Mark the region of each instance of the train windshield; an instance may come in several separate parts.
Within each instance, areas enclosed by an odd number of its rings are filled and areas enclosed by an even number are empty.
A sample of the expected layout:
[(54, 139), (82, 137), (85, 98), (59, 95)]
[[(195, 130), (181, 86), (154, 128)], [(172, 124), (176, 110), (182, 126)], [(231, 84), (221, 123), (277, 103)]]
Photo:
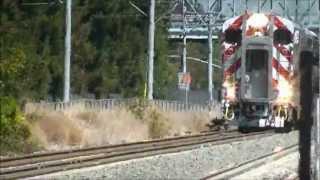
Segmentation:
[(250, 49), (246, 51), (245, 68), (245, 86), (244, 97), (247, 99), (253, 99), (268, 98), (268, 52), (267, 50), (257, 49)]

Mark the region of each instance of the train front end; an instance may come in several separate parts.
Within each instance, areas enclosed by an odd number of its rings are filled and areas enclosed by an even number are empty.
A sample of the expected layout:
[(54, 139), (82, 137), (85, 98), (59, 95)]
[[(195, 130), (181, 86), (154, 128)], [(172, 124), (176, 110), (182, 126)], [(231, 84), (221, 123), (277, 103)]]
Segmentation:
[(224, 69), (223, 78), (223, 88), (224, 118), (227, 120), (237, 120), (239, 123), (239, 128), (264, 127), (269, 127), (282, 128), (290, 124), (291, 118), (295, 104), (293, 99), (294, 95), (294, 76), (293, 51), (294, 45), (293, 41), (294, 35), (294, 24), (277, 16), (258, 13), (245, 13), (244, 15), (233, 18), (225, 22), (223, 27), (222, 60)]

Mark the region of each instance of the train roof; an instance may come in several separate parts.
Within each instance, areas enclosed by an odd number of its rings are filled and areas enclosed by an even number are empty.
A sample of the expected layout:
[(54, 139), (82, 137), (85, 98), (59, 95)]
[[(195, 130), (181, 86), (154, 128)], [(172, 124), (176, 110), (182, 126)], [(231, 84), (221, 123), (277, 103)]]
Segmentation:
[(288, 19), (272, 13), (254, 13), (246, 11), (246, 12), (241, 15), (233, 17), (227, 20), (223, 23), (222, 30), (223, 33), (228, 30), (231, 29), (242, 29), (242, 26), (243, 18), (247, 17), (247, 22), (251, 23), (252, 25), (263, 26), (263, 24), (268, 25), (266, 24), (270, 21), (271, 17), (275, 17), (274, 23), (282, 24), (281, 25), (282, 27), (287, 29), (288, 30), (293, 34), (296, 29), (302, 30), (305, 34), (311, 36), (315, 38), (317, 38), (317, 34), (292, 21)]

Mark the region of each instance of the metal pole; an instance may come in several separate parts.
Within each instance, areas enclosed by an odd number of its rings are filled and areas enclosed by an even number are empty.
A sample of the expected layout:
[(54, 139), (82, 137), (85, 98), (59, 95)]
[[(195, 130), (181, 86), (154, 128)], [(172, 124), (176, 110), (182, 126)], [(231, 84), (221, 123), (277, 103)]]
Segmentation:
[[(320, 94), (318, 94), (317, 105), (317, 109), (316, 116), (317, 120), (316, 125), (316, 135), (315, 152), (316, 156), (315, 175), (315, 180), (320, 180)], [(318, 33), (319, 55), (319, 62), (320, 60), (320, 22), (318, 22)], [(319, 3), (319, 7), (318, 14), (320, 20), (320, 5)], [(320, 77), (320, 66), (319, 64), (318, 71)], [(320, 87), (320, 80), (319, 83), (319, 89)], [(319, 2), (320, 4), (320, 1)]]
[(284, 0), (284, 11), (283, 9), (284, 13), (283, 11), (283, 16), (286, 17), (286, 0)]
[[(186, 30), (186, 19), (185, 15), (186, 9), (185, 4), (185, 0), (182, 0), (182, 10), (183, 26), (183, 69), (182, 69), (184, 74), (185, 73), (187, 72), (187, 51), (186, 47), (187, 43)], [(185, 92), (185, 103), (188, 104), (188, 90), (186, 87)]]
[(148, 50), (148, 60), (149, 64), (148, 83), (148, 99), (151, 100), (153, 99), (153, 77), (154, 55), (154, 42), (155, 24), (154, 20), (155, 12), (155, 0), (150, 0), (150, 6), (149, 25), (149, 40), (148, 45), (149, 43)]
[(185, 92), (185, 103), (188, 104), (188, 91), (186, 87)]
[(187, 53), (186, 46), (187, 44), (186, 33), (183, 38), (183, 72), (186, 73), (187, 71), (187, 59), (186, 61)]
[(246, 7), (245, 5), (246, 10), (248, 10), (248, 0), (246, 0), (245, 3)]
[(212, 29), (211, 25), (212, 21), (211, 22), (212, 17), (210, 14), (210, 17), (208, 27), (208, 88), (210, 104), (213, 100), (213, 88), (212, 75), (213, 75), (212, 60), (213, 49), (212, 40)]
[(186, 59), (187, 55), (186, 44), (187, 43), (186, 40), (187, 42), (186, 35), (186, 27), (185, 10), (186, 12), (185, 5), (185, 1), (183, 0), (182, 2), (182, 6), (183, 10), (182, 8), (183, 24), (183, 73), (186, 73), (187, 71), (187, 64)]
[(260, 6), (260, 0), (258, 0), (258, 13), (260, 13), (260, 8), (261, 4)]
[(233, 0), (233, 16), (234, 18), (236, 13), (235, 8), (235, 0)]
[(66, 3), (66, 26), (65, 45), (65, 53), (64, 72), (64, 99), (63, 97), (64, 102), (69, 102), (70, 100), (70, 65), (71, 47), (71, 14), (72, 0), (67, 0)]
[(311, 7), (311, 0), (309, 0), (308, 3), (308, 10), (309, 8), (308, 17), (308, 27), (310, 25), (311, 15), (311, 11), (310, 13)]
[(299, 20), (298, 19), (298, 0), (296, 0), (295, 14), (295, 21)]
[(318, 97), (317, 100), (317, 113), (316, 111), (317, 115), (316, 114), (317, 118), (316, 127), (315, 133), (316, 131), (316, 135), (315, 152), (316, 157), (315, 170), (315, 180), (320, 180), (320, 116), (319, 118), (320, 110), (320, 97)]

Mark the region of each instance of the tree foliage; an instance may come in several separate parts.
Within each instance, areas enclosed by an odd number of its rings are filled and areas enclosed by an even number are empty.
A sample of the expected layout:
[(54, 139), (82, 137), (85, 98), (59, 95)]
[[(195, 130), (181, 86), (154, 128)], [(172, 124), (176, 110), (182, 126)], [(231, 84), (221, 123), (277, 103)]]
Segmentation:
[(0, 97), (0, 150), (1, 148), (0, 154), (4, 154), (9, 151), (14, 152), (18, 152), (22, 151), (24, 146), (27, 142), (31, 136), (31, 133), (28, 126), (21, 113), (18, 109), (17, 107), (18, 107), (14, 99), (13, 98), (5, 97)]
[[(143, 96), (147, 77), (147, 62), (148, 18), (142, 15), (125, 0), (80, 0), (73, 1), (72, 14), (72, 46), (71, 69), (71, 94), (83, 97), (107, 98), (114, 94), (118, 94), (124, 97)], [(0, 21), (0, 53), (1, 96), (12, 96), (21, 100), (61, 100), (63, 85), (65, 10), (64, 4), (52, 3), (45, 5), (28, 5), (32, 0), (2, 0), (0, 7), (1, 16)], [(156, 42), (155, 71), (155, 84), (156, 90), (154, 96), (159, 97), (166, 97), (168, 92), (167, 87), (177, 78), (173, 72), (174, 68), (167, 61), (167, 23), (165, 19), (157, 23)], [(148, 4), (143, 0), (133, 0), (132, 2), (148, 13)], [(157, 3), (157, 15), (163, 14), (167, 9), (166, 4)]]

